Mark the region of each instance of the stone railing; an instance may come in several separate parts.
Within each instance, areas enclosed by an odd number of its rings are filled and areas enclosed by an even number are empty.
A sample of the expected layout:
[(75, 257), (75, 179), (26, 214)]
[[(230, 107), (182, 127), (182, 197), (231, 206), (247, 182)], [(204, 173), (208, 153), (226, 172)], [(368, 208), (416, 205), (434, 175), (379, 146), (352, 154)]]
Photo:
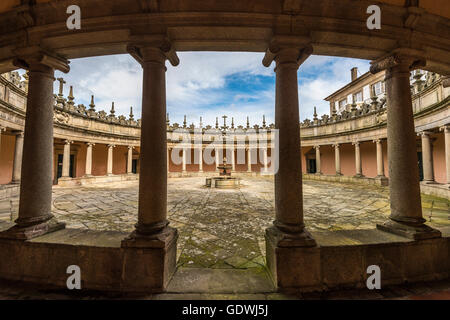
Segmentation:
[[(64, 97), (60, 87), (60, 93), (54, 95), (54, 122), (56, 127), (55, 136), (63, 136), (72, 131), (83, 131), (93, 136), (98, 135), (112, 139), (121, 138), (130, 139), (137, 143), (140, 135), (141, 119), (134, 119), (132, 108), (128, 118), (122, 115), (116, 116), (113, 103), (109, 113), (103, 110), (96, 111), (93, 95), (89, 107), (82, 104), (75, 104), (72, 87), (68, 97)], [(387, 118), (387, 106), (385, 98), (373, 97), (370, 104), (364, 103), (360, 106), (352, 105), (350, 111), (344, 111), (339, 114), (323, 115), (319, 119), (315, 110), (313, 120), (307, 119), (300, 123), (302, 139), (308, 144), (308, 140), (313, 140), (317, 138), (327, 138), (347, 135), (365, 131), (372, 131), (373, 135), (379, 135), (375, 130), (385, 127)], [(411, 86), (414, 115), (419, 116), (430, 111), (441, 109), (448, 104), (450, 89), (442, 87), (442, 78), (438, 75), (431, 72), (424, 75), (413, 75), (415, 80)], [(27, 80), (21, 81), (17, 72), (13, 72), (0, 76), (0, 108), (0, 119), (13, 119), (19, 125), (24, 123), (26, 103)], [(275, 128), (274, 124), (266, 125), (265, 116), (261, 125), (256, 124), (251, 126), (247, 117), (246, 126), (239, 125), (235, 126), (233, 117), (231, 121), (231, 125), (227, 125), (225, 116), (223, 125), (219, 125), (218, 117), (214, 126), (209, 125), (203, 126), (201, 117), (199, 127), (193, 124), (187, 125), (186, 115), (182, 124), (174, 123), (170, 124), (169, 114), (166, 121), (169, 141), (177, 143), (178, 139), (171, 139), (171, 133), (181, 131), (191, 134), (199, 133), (220, 134), (228, 133), (243, 134), (265, 132)], [(5, 91), (9, 91), (9, 100), (5, 101)]]

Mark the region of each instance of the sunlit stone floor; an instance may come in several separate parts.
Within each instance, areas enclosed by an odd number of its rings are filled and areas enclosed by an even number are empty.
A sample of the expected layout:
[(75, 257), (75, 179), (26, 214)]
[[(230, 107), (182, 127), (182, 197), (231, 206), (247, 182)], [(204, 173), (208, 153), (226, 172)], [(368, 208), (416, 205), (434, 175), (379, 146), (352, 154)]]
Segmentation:
[[(172, 226), (179, 230), (178, 251), (178, 266), (210, 268), (257, 268), (263, 266), (265, 253), (264, 232), (274, 219), (274, 185), (272, 177), (262, 177), (246, 178), (241, 181), (241, 188), (234, 190), (209, 189), (204, 187), (204, 178), (177, 178), (169, 179), (168, 194), (168, 216)], [(387, 188), (305, 180), (304, 185), (304, 212), (306, 227), (311, 231), (351, 229), (368, 229), (375, 228), (376, 223), (383, 222), (390, 213)], [(137, 218), (138, 182), (98, 185), (91, 187), (62, 188), (56, 187), (53, 191), (53, 211), (59, 220), (66, 222), (69, 228), (83, 228), (101, 230), (133, 231)], [(431, 197), (423, 196), (424, 215), (432, 225), (449, 225), (449, 201)]]

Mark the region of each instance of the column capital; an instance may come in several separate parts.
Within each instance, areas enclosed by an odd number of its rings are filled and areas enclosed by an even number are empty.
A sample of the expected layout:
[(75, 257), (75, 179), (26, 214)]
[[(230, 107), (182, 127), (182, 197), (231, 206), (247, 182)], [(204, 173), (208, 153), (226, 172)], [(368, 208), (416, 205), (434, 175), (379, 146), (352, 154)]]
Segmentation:
[(360, 144), (360, 141), (354, 141), (353, 140), (352, 145), (357, 146), (361, 145)]
[(86, 145), (89, 146), (93, 146), (96, 144), (91, 142), (86, 142)]
[(173, 66), (177, 66), (179, 63), (179, 59), (173, 46), (169, 38), (163, 35), (132, 35), (130, 38), (130, 42), (127, 46), (127, 50), (132, 57), (139, 63), (142, 65), (145, 62), (156, 62), (164, 64), (164, 62), (167, 58)]
[(17, 136), (19, 136), (23, 138), (24, 136), (24, 131), (13, 131), (12, 133)]
[(340, 146), (340, 144), (338, 143), (336, 143), (332, 145), (334, 148), (339, 148)]
[(422, 132), (418, 132), (417, 135), (423, 137), (428, 137), (433, 133), (429, 131), (420, 131)]
[(440, 131), (444, 131), (445, 133), (449, 133), (450, 131), (450, 124), (446, 124), (448, 125), (441, 126), (439, 129)]
[(65, 142), (64, 143), (67, 145), (73, 144), (74, 141), (67, 139), (63, 141)]
[(320, 145), (316, 145), (312, 147), (317, 150), (320, 149), (321, 146)]
[(382, 142), (382, 138), (378, 138), (376, 139), (375, 139), (371, 142), (376, 143), (381, 143)]
[(14, 59), (13, 64), (18, 67), (28, 70), (41, 71), (45, 71), (45, 67), (61, 71), (67, 73), (70, 71), (69, 62), (68, 60), (54, 53), (44, 49), (38, 46), (32, 46), (28, 47), (18, 48), (13, 52), (16, 54), (16, 58)]
[(371, 62), (370, 73), (375, 74), (384, 70), (388, 70), (394, 67), (403, 66), (410, 71), (426, 65), (426, 61), (424, 57), (424, 51), (408, 48), (399, 48), (394, 50), (390, 53), (376, 60)]
[(108, 148), (113, 148), (117, 146), (114, 144), (108, 144), (108, 146), (107, 144)]
[(129, 149), (133, 150), (135, 147), (130, 145), (129, 147), (128, 145), (128, 149)]
[(272, 38), (267, 49), (264, 57), (262, 62), (265, 67), (269, 67), (273, 60), (276, 60), (277, 67), (284, 64), (292, 65), (298, 67), (312, 54), (313, 50), (311, 44), (311, 39), (307, 37), (283, 35), (277, 35)]
[(0, 134), (4, 131), (6, 131), (6, 127), (2, 126), (0, 126)]

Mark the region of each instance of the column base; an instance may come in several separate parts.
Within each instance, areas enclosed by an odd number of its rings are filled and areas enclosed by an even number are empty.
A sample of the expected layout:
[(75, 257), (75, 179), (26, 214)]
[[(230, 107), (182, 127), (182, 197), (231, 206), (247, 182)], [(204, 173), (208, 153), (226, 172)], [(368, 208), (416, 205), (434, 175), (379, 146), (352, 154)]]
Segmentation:
[(266, 229), (266, 236), (268, 236), (275, 241), (278, 247), (313, 247), (317, 245), (316, 241), (312, 237), (310, 233), (303, 228), (303, 230), (299, 232), (289, 233), (291, 232), (287, 232), (280, 230), (277, 226), (273, 226)]
[(413, 225), (399, 222), (393, 220), (389, 220), (382, 224), (377, 224), (377, 229), (386, 232), (391, 233), (415, 240), (421, 240), (426, 239), (439, 238), (442, 236), (440, 231), (432, 228), (424, 224)]
[(266, 256), (267, 266), (275, 286), (282, 291), (297, 290), (299, 287), (306, 291), (320, 289), (321, 285), (321, 273), (320, 250), (315, 241), (306, 230), (296, 235), (287, 234), (273, 226), (266, 229), (265, 240), (266, 238)]
[(365, 176), (361, 174), (358, 174), (354, 175), (354, 178), (364, 178)]
[(178, 233), (176, 228), (166, 227), (158, 233), (150, 235), (143, 235), (139, 234), (135, 231), (128, 237), (122, 241), (121, 246), (124, 251), (124, 264), (122, 276), (124, 289), (131, 291), (141, 291), (164, 292), (172, 276), (176, 270), (176, 256)]
[(435, 184), (439, 184), (435, 181), (433, 180), (424, 180), (420, 182), (423, 184), (427, 184), (427, 185), (431, 184), (431, 185)]
[(384, 175), (382, 176), (379, 175), (374, 178), (374, 179), (378, 181), (381, 186), (385, 186), (389, 185), (389, 179), (385, 176)]
[(12, 184), (20, 184), (20, 180), (13, 180), (9, 183)]
[(335, 176), (342, 176), (344, 174), (340, 173), (336, 173)]
[(28, 240), (45, 234), (54, 232), (65, 228), (65, 223), (59, 222), (54, 217), (49, 220), (44, 222), (29, 226), (21, 226), (17, 224), (3, 232), (0, 233), (0, 238), (7, 239), (24, 240)]
[(316, 172), (315, 175), (322, 175), (322, 172)]

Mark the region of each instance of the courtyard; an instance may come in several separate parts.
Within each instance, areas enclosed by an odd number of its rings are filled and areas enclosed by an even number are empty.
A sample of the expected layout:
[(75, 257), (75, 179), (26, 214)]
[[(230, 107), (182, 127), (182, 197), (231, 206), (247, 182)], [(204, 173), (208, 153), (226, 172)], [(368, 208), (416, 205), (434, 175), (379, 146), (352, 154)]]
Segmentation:
[[(265, 263), (265, 246), (264, 237), (265, 229), (270, 226), (275, 217), (273, 176), (242, 177), (240, 189), (229, 190), (204, 188), (204, 177), (172, 178), (168, 180), (168, 218), (172, 227), (178, 228), (179, 236), (177, 254), (177, 266), (186, 268), (239, 269), (264, 268)], [(303, 180), (303, 190), (305, 223), (308, 230), (312, 232), (375, 228), (376, 224), (384, 222), (390, 214), (388, 187), (370, 186)], [(97, 185), (90, 187), (53, 188), (53, 212), (59, 221), (65, 222), (68, 228), (132, 232), (137, 219), (138, 181), (131, 181), (126, 183)], [(423, 214), (430, 226), (439, 227), (449, 226), (450, 201), (422, 194)]]

